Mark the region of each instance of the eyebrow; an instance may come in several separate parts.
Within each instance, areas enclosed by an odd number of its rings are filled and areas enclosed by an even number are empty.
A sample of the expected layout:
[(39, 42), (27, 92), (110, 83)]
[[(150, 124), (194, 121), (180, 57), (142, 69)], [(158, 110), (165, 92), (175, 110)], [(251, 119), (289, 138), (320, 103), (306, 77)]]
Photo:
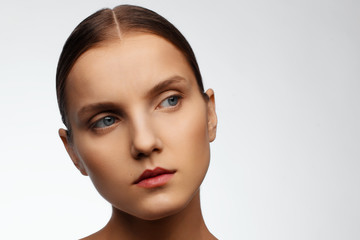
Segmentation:
[(165, 80), (160, 82), (150, 89), (146, 95), (147, 96), (153, 96), (166, 90), (168, 90), (168, 87), (174, 84), (176, 84), (181, 83), (186, 81), (185, 78), (184, 78), (180, 76), (173, 76), (169, 78), (168, 78)]
[(112, 109), (118, 108), (118, 105), (115, 104), (111, 102), (100, 102), (98, 103), (90, 104), (83, 107), (78, 111), (78, 117), (80, 117), (80, 118), (90, 113), (102, 111)]

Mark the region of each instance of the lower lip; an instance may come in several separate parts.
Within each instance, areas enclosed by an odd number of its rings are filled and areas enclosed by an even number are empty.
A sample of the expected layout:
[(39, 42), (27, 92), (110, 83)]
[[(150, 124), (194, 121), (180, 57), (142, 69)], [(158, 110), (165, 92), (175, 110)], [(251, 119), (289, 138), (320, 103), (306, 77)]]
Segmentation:
[(162, 174), (155, 177), (145, 179), (136, 184), (137, 186), (147, 188), (153, 188), (165, 185), (169, 180), (173, 177), (174, 173), (171, 173), (167, 174)]

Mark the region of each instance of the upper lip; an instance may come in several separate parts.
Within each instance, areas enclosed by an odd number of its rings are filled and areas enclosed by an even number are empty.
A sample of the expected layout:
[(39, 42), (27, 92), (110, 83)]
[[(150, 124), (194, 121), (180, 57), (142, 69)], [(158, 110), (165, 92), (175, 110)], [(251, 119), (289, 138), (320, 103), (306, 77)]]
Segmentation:
[(175, 172), (174, 170), (168, 170), (163, 168), (157, 167), (156, 168), (152, 170), (146, 169), (139, 177), (139, 178), (134, 181), (134, 184), (136, 184), (140, 182), (145, 179), (155, 177), (159, 175), (166, 174), (171, 174)]

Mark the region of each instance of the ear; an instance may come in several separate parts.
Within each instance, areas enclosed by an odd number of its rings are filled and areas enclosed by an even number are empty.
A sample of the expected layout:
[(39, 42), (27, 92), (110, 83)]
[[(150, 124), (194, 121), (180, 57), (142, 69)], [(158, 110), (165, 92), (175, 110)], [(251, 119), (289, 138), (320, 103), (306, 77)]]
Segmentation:
[(59, 135), (66, 149), (66, 150), (74, 164), (78, 169), (84, 176), (88, 176), (88, 175), (85, 168), (83, 163), (79, 158), (77, 154), (74, 150), (72, 143), (69, 142), (68, 134), (67, 130), (61, 128), (60, 130), (59, 128)]
[(208, 98), (207, 103), (207, 109), (208, 127), (208, 133), (210, 142), (214, 141), (215, 137), (216, 137), (217, 121), (217, 117), (215, 107), (215, 99), (214, 92), (212, 89), (208, 89), (205, 94), (206, 94)]

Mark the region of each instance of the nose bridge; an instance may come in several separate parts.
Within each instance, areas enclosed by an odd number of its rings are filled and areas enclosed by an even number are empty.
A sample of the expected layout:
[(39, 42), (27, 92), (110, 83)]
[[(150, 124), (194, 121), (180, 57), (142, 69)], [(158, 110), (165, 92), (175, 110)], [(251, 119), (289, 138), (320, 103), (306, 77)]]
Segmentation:
[(161, 145), (152, 121), (151, 115), (145, 111), (137, 109), (139, 110), (133, 112), (131, 119), (131, 141), (132, 139), (131, 146), (131, 152), (134, 158), (138, 159), (139, 158), (149, 156), (152, 152), (160, 150)]

